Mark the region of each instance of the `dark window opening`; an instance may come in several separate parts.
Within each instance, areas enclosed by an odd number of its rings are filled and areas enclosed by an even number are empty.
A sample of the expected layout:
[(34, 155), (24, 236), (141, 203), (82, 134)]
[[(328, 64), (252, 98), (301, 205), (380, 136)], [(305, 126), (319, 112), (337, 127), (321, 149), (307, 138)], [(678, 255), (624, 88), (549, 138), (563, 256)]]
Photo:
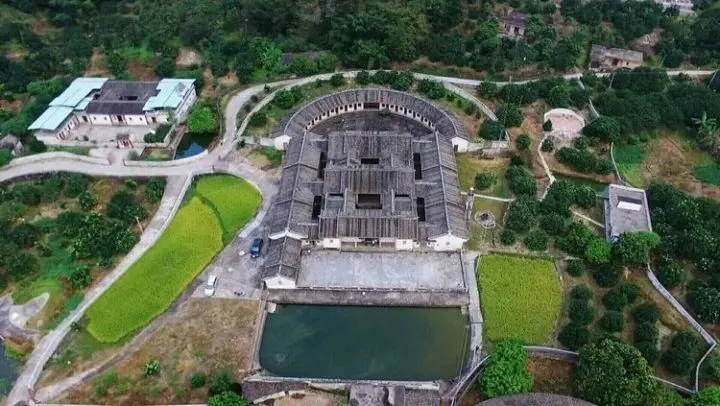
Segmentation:
[(127, 96), (122, 96), (121, 95), (120, 100), (127, 101), (135, 101), (139, 99), (139, 97), (135, 95), (125, 95)]
[(322, 197), (320, 196), (315, 196), (313, 202), (312, 214), (311, 219), (313, 220), (317, 220), (320, 214), (322, 206)]
[(342, 193), (330, 193), (329, 196), (331, 198), (343, 198), (344, 196), (344, 194)]
[(361, 164), (366, 165), (378, 165), (380, 162), (379, 158), (361, 158)]
[(425, 203), (424, 198), (420, 197), (416, 199), (417, 213), (418, 217), (418, 221), (422, 222), (426, 222)]
[(382, 209), (381, 196), (380, 194), (357, 194), (356, 209), (364, 209), (377, 210)]
[(318, 178), (322, 180), (323, 178), (324, 180), (324, 171), (326, 167), (327, 163), (327, 157), (325, 152), (321, 152), (320, 155), (318, 169)]
[(367, 109), (375, 109), (379, 110), (380, 106), (380, 103), (364, 103), (364, 108)]
[(411, 196), (408, 194), (395, 194), (395, 198), (408, 198)]
[(422, 179), (422, 168), (420, 154), (418, 153), (414, 153), (413, 156), (414, 165), (415, 173), (415, 180), (419, 180)]
[(118, 121), (122, 122), (123, 121), (123, 117), (120, 115), (118, 115), (116, 116)]

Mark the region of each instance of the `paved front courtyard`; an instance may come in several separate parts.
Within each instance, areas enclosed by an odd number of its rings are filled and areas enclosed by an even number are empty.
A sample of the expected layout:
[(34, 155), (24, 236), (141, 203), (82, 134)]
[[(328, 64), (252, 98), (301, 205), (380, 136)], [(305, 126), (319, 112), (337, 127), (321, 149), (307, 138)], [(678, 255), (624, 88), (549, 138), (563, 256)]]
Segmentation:
[(331, 250), (315, 250), (303, 254), (300, 273), (297, 282), (298, 287), (366, 288), (401, 289), (465, 290), (461, 266), (460, 255), (456, 253), (392, 252), (342, 252)]

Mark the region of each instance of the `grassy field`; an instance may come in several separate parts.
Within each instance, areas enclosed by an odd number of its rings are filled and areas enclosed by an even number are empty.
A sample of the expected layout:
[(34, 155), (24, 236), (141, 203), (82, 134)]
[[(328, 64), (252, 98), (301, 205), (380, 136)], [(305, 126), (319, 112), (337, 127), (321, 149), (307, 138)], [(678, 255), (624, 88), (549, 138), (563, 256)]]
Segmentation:
[(477, 272), (485, 324), (486, 337), (492, 342), (512, 338), (520, 339), (527, 344), (542, 344), (548, 341), (560, 315), (562, 302), (562, 289), (553, 262), (543, 259), (492, 254), (481, 258)]
[(716, 164), (712, 164), (708, 165), (698, 166), (694, 168), (693, 173), (694, 177), (704, 183), (713, 185), (720, 186), (720, 165)]
[(507, 185), (505, 177), (505, 171), (509, 165), (509, 159), (498, 158), (490, 159), (484, 159), (474, 154), (468, 153), (456, 154), (459, 182), (462, 190), (467, 190), (473, 186), (476, 174), (482, 172), (491, 172), (497, 175), (497, 182), (492, 186), (486, 190), (481, 190), (476, 192), (497, 197), (509, 197), (512, 195)]
[(195, 187), (195, 193), (203, 198), (204, 202), (214, 209), (223, 229), (223, 241), (228, 244), (239, 229), (250, 221), (255, 215), (257, 210), (261, 203), (261, 197), (255, 188), (245, 180), (228, 175), (205, 177), (198, 180)]

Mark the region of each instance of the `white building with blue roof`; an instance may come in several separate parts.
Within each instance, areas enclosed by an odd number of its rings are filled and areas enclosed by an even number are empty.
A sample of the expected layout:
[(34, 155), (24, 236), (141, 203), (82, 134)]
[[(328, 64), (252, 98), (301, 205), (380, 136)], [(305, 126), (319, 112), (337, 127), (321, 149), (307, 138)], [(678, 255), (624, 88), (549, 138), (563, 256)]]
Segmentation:
[[(51, 101), (47, 110), (29, 126), (29, 130), (34, 131), (37, 138), (50, 145), (60, 145), (70, 142), (80, 141), (77, 134), (81, 128), (96, 127), (147, 127), (149, 132), (159, 125), (182, 120), (186, 117), (188, 111), (197, 99), (193, 79), (166, 79), (148, 82), (111, 80), (106, 78), (76, 78), (63, 93)], [(131, 140), (133, 145), (142, 144), (144, 140)], [(84, 131), (83, 134), (97, 134), (98, 132)], [(90, 139), (82, 139), (90, 142), (97, 141)]]

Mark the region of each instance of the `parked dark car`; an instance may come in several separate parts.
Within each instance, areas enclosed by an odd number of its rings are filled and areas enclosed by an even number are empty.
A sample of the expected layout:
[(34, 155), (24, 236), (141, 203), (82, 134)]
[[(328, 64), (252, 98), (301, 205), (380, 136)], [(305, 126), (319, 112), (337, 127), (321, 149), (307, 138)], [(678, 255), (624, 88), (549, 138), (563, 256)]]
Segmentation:
[(261, 255), (262, 249), (264, 243), (263, 239), (259, 238), (257, 238), (253, 240), (250, 248), (250, 252), (251, 258), (257, 258)]

